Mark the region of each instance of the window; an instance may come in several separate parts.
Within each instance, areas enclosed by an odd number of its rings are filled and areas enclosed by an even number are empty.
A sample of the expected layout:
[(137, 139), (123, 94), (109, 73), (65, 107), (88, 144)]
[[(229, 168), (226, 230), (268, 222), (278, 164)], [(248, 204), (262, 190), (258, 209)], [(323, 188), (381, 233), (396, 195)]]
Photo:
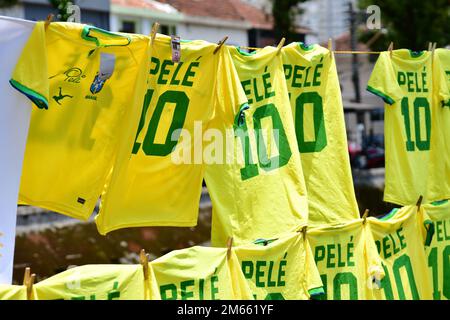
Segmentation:
[(170, 25), (161, 25), (160, 28), (160, 32), (161, 34), (170, 35), (176, 35), (176, 26)]
[(136, 33), (136, 22), (134, 21), (122, 21), (122, 26), (119, 32), (132, 33)]

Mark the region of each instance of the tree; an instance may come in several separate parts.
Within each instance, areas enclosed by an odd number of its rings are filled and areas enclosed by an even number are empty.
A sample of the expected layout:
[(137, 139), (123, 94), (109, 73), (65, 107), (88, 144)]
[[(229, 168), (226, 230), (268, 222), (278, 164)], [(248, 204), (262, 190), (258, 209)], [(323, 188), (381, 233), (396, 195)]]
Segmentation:
[[(380, 6), (382, 26), (387, 29), (387, 33), (384, 34), (371, 44), (371, 50), (385, 50), (390, 42), (394, 42), (394, 48), (406, 48), (417, 51), (426, 49), (429, 42), (437, 42), (437, 47), (442, 47), (450, 44), (450, 4), (448, 0), (435, 0), (431, 1), (417, 0), (359, 0), (359, 7), (363, 10), (372, 4)], [(366, 42), (379, 31), (377, 30), (364, 31), (360, 38), (361, 41)]]
[(67, 8), (69, 4), (73, 3), (73, 1), (65, 0), (48, 0), (49, 2), (52, 6), (53, 7), (58, 10), (58, 14), (56, 18), (60, 21), (67, 21), (71, 14), (67, 12)]
[(0, 8), (3, 8), (10, 7), (17, 4), (18, 0), (0, 0)]
[(308, 0), (272, 0), (272, 13), (274, 20), (274, 31), (276, 39), (286, 38), (286, 43), (294, 42), (296, 38), (295, 23), (295, 19), (297, 15), (301, 13), (301, 11), (297, 5)]

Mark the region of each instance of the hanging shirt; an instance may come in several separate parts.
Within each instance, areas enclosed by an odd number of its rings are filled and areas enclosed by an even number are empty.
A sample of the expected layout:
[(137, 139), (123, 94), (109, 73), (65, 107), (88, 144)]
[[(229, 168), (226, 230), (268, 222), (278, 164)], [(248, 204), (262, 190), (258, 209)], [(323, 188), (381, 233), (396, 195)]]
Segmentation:
[(151, 262), (155, 275), (160, 294), (162, 300), (246, 300), (253, 299), (251, 292), (243, 275), (239, 267), (239, 263), (233, 250), (230, 253), (229, 258), (227, 258), (227, 248), (215, 248), (195, 246), (187, 249), (177, 250), (171, 252)]
[(324, 299), (333, 300), (365, 300), (372, 299), (373, 295), (376, 290), (376, 283), (384, 277), (384, 273), (378, 253), (370, 231), (361, 219), (357, 219), (352, 222), (308, 230), (307, 237), (311, 245), (313, 252), (315, 261), (325, 287), (325, 294)]
[[(442, 153), (442, 146), (431, 143), (432, 136), (439, 133), (436, 129), (436, 108), (440, 108), (442, 101), (448, 101), (448, 94), (441, 83), (433, 81), (431, 52), (414, 52), (404, 49), (392, 51), (392, 58), (389, 52), (381, 53), (374, 68), (367, 87), (368, 91), (382, 98), (385, 102), (385, 131), (386, 165), (384, 201), (390, 202), (401, 205), (411, 205), (416, 203), (421, 194), (425, 203), (450, 197), (450, 190), (446, 190), (442, 176), (444, 161), (430, 167), (430, 153), (436, 152)], [(433, 90), (438, 90), (437, 99), (433, 97)]]
[[(218, 131), (230, 141), (234, 142), (231, 148), (227, 148), (224, 152), (231, 160), (219, 164), (215, 163), (207, 166), (205, 178), (213, 205), (212, 232), (212, 244), (216, 246), (224, 246), (228, 237), (233, 237), (236, 245), (250, 243), (259, 238), (269, 239), (298, 230), (307, 223), (308, 213), (306, 191), (292, 117), (282, 65), (281, 55), (277, 55), (277, 48), (267, 47), (255, 53), (248, 54), (235, 47), (228, 47), (223, 50), (229, 52), (248, 102), (239, 109), (223, 104), (224, 108), (218, 109), (210, 127)], [(223, 76), (234, 77), (231, 66), (227, 66), (228, 70), (221, 71)]]
[(15, 65), (26, 42), (36, 23), (13, 18), (0, 17), (0, 69), (0, 95), (2, 99), (0, 123), (0, 148), (3, 152), (0, 158), (0, 213), (0, 284), (12, 284), (17, 207), (21, 172), (31, 112), (31, 106), (28, 99), (19, 93), (10, 86), (8, 81)]
[(115, 34), (90, 26), (74, 23), (51, 23), (46, 29), (43, 22), (39, 22), (34, 29), (21, 55), (10, 81), (11, 85), (28, 97), (34, 104), (24, 160), (19, 199), (20, 203), (42, 207), (77, 218), (87, 220), (93, 211), (115, 159), (116, 151), (127, 128), (138, 122), (145, 88), (145, 79), (149, 59), (148, 40), (145, 36)]
[(9, 300), (28, 300), (27, 297), (27, 290), (26, 286), (8, 285), (0, 285), (0, 301)]
[(302, 42), (288, 44), (282, 50), (284, 69), (289, 94), (298, 146), (301, 156), (301, 162), (308, 195), (309, 210), (308, 225), (313, 227), (353, 220), (359, 218), (359, 211), (355, 196), (349, 158), (346, 132), (340, 87), (334, 58), (329, 50), (318, 45), (305, 46)]
[[(242, 271), (256, 300), (300, 300), (315, 299), (319, 297), (324, 293), (322, 282), (313, 258), (308, 242), (304, 240), (301, 234), (297, 233), (275, 240), (263, 246), (256, 244), (245, 245), (236, 248), (235, 251), (241, 265)], [(261, 238), (258, 242), (262, 242)]]
[(33, 286), (33, 294), (34, 300), (144, 300), (146, 296), (144, 282), (144, 275), (142, 265), (86, 265), (67, 270), (40, 282)]
[(433, 298), (432, 293), (432, 280), (428, 271), (424, 245), (426, 238), (426, 234), (423, 229), (421, 219), (416, 206), (407, 206), (400, 209), (395, 209), (389, 214), (384, 217), (379, 219), (371, 217), (367, 219), (371, 230), (379, 253), (382, 260), (385, 276), (381, 283), (381, 290), (374, 291), (374, 299), (381, 300), (428, 300)]
[(197, 221), (204, 169), (203, 148), (207, 146), (203, 141), (203, 132), (217, 104), (225, 108), (237, 109), (241, 102), (234, 98), (235, 90), (232, 78), (219, 77), (219, 69), (229, 68), (229, 64), (221, 68), (224, 50), (212, 54), (217, 45), (202, 41), (181, 41), (181, 56), (179, 64), (172, 62), (171, 38), (158, 33), (152, 46), (151, 66), (148, 76), (148, 90), (146, 94), (139, 124), (130, 143), (133, 151), (123, 153), (123, 160), (117, 164), (102, 200), (100, 213), (95, 220), (101, 234), (120, 228), (144, 226), (178, 226), (182, 227), (195, 226)]
[(424, 208), (421, 222), (427, 233), (427, 240), (425, 244), (429, 275), (432, 280), (433, 290), (433, 300), (450, 300), (450, 200), (444, 200), (424, 205)]

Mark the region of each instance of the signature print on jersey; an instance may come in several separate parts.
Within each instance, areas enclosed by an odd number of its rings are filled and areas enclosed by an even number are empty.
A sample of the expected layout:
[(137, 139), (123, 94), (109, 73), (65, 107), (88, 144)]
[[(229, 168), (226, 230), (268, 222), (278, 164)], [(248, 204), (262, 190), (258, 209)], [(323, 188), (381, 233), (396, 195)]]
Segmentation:
[[(73, 67), (62, 73), (63, 74), (65, 75), (65, 79), (62, 81), (73, 83), (80, 83), (83, 78), (86, 78), (86, 76), (87, 75), (83, 74), (83, 70), (77, 67)], [(55, 75), (48, 78), (51, 79), (52, 79), (58, 76), (59, 75), (61, 75), (61, 73), (59, 73)]]

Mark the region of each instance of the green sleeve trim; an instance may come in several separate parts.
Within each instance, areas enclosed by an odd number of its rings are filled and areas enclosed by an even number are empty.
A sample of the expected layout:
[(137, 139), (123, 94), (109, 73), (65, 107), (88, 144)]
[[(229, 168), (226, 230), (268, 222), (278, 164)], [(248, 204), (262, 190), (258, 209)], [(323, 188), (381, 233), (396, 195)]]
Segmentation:
[(239, 111), (236, 115), (234, 121), (234, 127), (235, 129), (240, 127), (244, 125), (245, 123), (245, 115), (244, 111), (249, 109), (251, 107), (247, 104), (249, 103), (244, 103), (239, 107)]
[(320, 288), (315, 288), (308, 290), (308, 292), (310, 296), (310, 298), (314, 300), (318, 300), (323, 296), (325, 295), (325, 291), (324, 291), (323, 287), (318, 287)]
[(425, 242), (425, 246), (430, 246), (434, 235), (434, 225), (432, 221), (430, 220), (425, 220), (424, 223), (425, 228), (427, 231)]
[[(95, 42), (97, 46), (105, 47), (120, 46), (128, 46), (131, 42), (131, 38), (128, 36), (118, 34), (111, 32), (92, 26), (87, 25), (83, 28), (81, 36), (84, 40)], [(113, 38), (124, 39), (128, 43), (124, 44), (101, 45), (100, 41), (95, 37), (90, 35), (91, 30), (95, 31)]]
[(371, 93), (376, 95), (383, 99), (384, 101), (385, 102), (390, 105), (394, 104), (395, 101), (390, 97), (389, 96), (384, 94), (380, 91), (368, 85), (366, 88), (367, 91), (371, 92)]
[(46, 98), (42, 95), (31, 89), (26, 87), (18, 82), (12, 79), (9, 80), (10, 84), (17, 90), (26, 96), (40, 109), (48, 109), (48, 102)]
[(438, 206), (448, 203), (448, 200), (446, 199), (444, 200), (440, 200), (431, 202), (431, 205), (436, 206)]

